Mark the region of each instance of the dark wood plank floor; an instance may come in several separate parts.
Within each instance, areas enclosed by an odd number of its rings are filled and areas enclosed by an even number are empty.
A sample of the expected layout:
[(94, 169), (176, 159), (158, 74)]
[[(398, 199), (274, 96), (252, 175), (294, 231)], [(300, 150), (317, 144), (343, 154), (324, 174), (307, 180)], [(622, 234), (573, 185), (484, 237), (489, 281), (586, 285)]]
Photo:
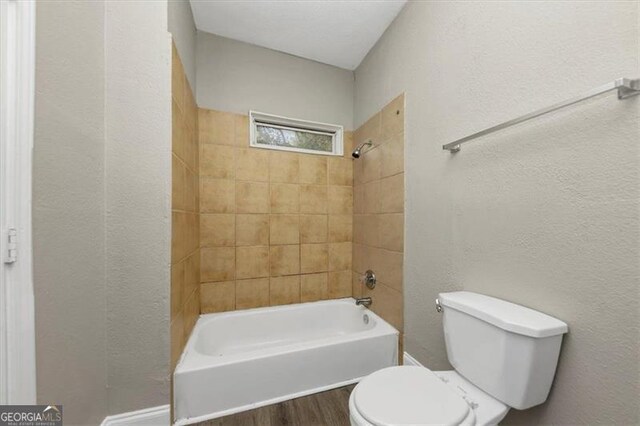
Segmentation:
[(275, 404), (196, 424), (196, 426), (314, 426), (350, 426), (348, 402), (350, 394), (355, 385), (351, 385)]

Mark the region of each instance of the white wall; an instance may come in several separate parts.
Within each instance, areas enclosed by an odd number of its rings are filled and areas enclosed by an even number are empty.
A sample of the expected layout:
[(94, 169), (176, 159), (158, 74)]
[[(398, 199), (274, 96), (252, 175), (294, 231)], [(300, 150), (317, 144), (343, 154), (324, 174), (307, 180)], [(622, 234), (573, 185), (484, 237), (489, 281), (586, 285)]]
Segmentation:
[(171, 131), (171, 40), (167, 28), (167, 2), (105, 2), (105, 21), (106, 93), (105, 122), (107, 138), (106, 151), (106, 230), (107, 340), (109, 396), (109, 413), (113, 414), (169, 403), (170, 355), (169, 325), (170, 262)]
[(406, 180), (405, 325), (407, 350), (430, 368), (447, 368), (440, 316), (432, 306), (438, 292), (461, 288), (500, 297), (546, 312), (568, 322), (570, 329), (563, 346), (556, 382), (547, 404), (525, 412), (512, 412), (504, 423), (553, 424), (635, 424), (639, 422), (639, 201), (639, 157), (640, 97), (619, 102), (612, 93), (474, 142), (454, 156), (441, 150), (442, 144), (497, 123), (572, 96), (622, 76), (639, 78), (639, 2), (579, 2), (410, 2), (356, 71), (356, 127), (400, 92), (406, 91)]
[(37, 2), (36, 96), (33, 211), (34, 225), (34, 272), (36, 299), (37, 379), (39, 403), (62, 403), (65, 408), (65, 424), (99, 424), (105, 416), (169, 403), (169, 343), (171, 124), (170, 78), (171, 42), (167, 27), (167, 2), (97, 2)]
[(36, 95), (33, 182), (33, 227), (37, 370), (37, 403), (55, 403), (65, 405), (65, 424), (98, 424), (107, 413), (106, 339), (105, 248), (104, 158), (105, 140), (104, 117), (104, 6), (99, 3), (77, 1), (60, 4), (52, 2), (37, 2), (36, 47)]
[(196, 37), (197, 33), (193, 16), (189, 0), (168, 0), (168, 29), (172, 34), (174, 42), (178, 51), (188, 80), (191, 87), (195, 92), (196, 82)]
[(353, 129), (353, 72), (264, 48), (198, 31), (197, 42), (197, 102), (199, 107), (245, 114), (250, 110), (254, 110), (291, 117), (343, 125), (348, 130)]

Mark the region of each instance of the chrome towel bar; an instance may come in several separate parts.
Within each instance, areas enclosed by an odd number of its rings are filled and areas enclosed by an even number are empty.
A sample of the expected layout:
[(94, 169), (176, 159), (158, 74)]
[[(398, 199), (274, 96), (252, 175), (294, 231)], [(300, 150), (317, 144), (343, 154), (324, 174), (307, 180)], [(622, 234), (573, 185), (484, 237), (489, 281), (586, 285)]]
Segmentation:
[(591, 90), (578, 96), (539, 110), (488, 128), (444, 145), (442, 150), (447, 150), (453, 153), (460, 151), (462, 144), (477, 138), (506, 128), (571, 105), (613, 90), (618, 90), (618, 99), (623, 99), (640, 94), (640, 79), (619, 78), (614, 81)]

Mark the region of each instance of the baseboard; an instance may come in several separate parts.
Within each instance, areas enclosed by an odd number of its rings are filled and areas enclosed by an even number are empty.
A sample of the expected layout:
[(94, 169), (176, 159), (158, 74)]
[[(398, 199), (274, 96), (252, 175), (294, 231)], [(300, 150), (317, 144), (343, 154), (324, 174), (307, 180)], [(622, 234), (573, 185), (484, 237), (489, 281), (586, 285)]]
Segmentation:
[(170, 424), (170, 405), (164, 405), (135, 411), (123, 413), (106, 417), (101, 424), (101, 426), (166, 426)]
[(414, 366), (418, 366), (423, 367), (423, 365), (413, 357), (405, 351), (403, 355), (403, 365)]

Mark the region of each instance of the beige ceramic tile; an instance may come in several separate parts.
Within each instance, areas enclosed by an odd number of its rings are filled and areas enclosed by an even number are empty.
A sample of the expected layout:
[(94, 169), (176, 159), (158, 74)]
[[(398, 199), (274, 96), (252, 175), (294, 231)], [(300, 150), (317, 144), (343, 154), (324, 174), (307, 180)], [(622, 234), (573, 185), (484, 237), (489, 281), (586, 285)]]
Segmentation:
[(375, 289), (371, 290), (364, 286), (362, 286), (362, 296), (367, 297), (372, 297), (373, 303), (370, 308), (402, 333), (403, 329), (403, 300), (402, 293), (378, 282)]
[(336, 157), (329, 157), (327, 165), (327, 177), (329, 185), (353, 186), (353, 160), (348, 158)]
[(238, 214), (236, 217), (236, 246), (263, 246), (269, 244), (269, 215), (265, 214)]
[(328, 298), (339, 298), (350, 297), (352, 294), (352, 275), (351, 271), (341, 271), (337, 272), (329, 272), (328, 277)]
[(383, 283), (391, 288), (401, 292), (403, 288), (403, 253), (395, 252), (377, 248), (373, 248), (371, 251), (371, 261), (375, 266), (375, 270), (377, 275), (378, 281)]
[(362, 185), (363, 191), (363, 204), (362, 213), (369, 214), (378, 213), (380, 209), (380, 181), (374, 181)]
[(388, 250), (402, 252), (404, 247), (404, 213), (396, 213), (394, 214), (379, 214), (378, 219), (379, 246)]
[(180, 108), (184, 112), (185, 92), (185, 77), (183, 67), (178, 53), (174, 44), (172, 47), (172, 84), (171, 88), (172, 94), (172, 98)]
[(174, 318), (182, 308), (183, 302), (182, 298), (182, 294), (184, 283), (184, 272), (185, 262), (181, 261), (171, 266), (171, 313), (171, 318)]
[(353, 214), (353, 188), (350, 186), (328, 186), (328, 210), (329, 214)]
[(271, 183), (270, 188), (271, 192), (270, 197), (271, 209), (271, 213), (299, 213), (299, 187), (297, 184), (293, 184)]
[(235, 179), (235, 148), (230, 146), (226, 146), (206, 144), (201, 144), (200, 169), (200, 175), (203, 176), (220, 178), (225, 179)]
[(270, 244), (275, 245), (284, 245), (299, 244), (299, 215), (270, 215)]
[(191, 295), (184, 305), (183, 315), (184, 327), (184, 332), (185, 340), (189, 340), (188, 339), (193, 328), (194, 327), (200, 313), (200, 301), (199, 292), (197, 288)]
[(200, 211), (203, 213), (233, 213), (235, 210), (235, 184), (233, 180), (229, 180), (206, 178), (200, 178)]
[(319, 273), (317, 274), (313, 274), (301, 275), (300, 280), (300, 296), (301, 302), (309, 302), (326, 299), (328, 295), (328, 277), (327, 273)]
[(269, 152), (263, 149), (255, 148), (244, 148), (236, 150), (236, 179), (238, 180), (260, 182), (267, 182), (269, 179), (268, 157)]
[(302, 244), (300, 247), (300, 261), (301, 271), (303, 274), (310, 273), (324, 272), (328, 270), (328, 244)]
[(328, 242), (352, 242), (352, 237), (353, 215), (329, 215), (328, 222)]
[(209, 143), (221, 145), (235, 145), (235, 115), (231, 113), (212, 110), (199, 109), (198, 125), (199, 131), (199, 140), (201, 144), (205, 143)]
[(248, 246), (244, 247), (236, 247), (236, 279), (259, 278), (269, 276), (269, 247), (265, 246)]
[(270, 305), (278, 305), (296, 303), (300, 302), (300, 275), (293, 275), (295, 276), (272, 277), (270, 280)]
[(203, 282), (216, 281), (227, 281), (235, 279), (235, 248), (231, 247), (216, 247), (214, 248), (203, 248), (200, 250), (201, 254), (201, 279)]
[(300, 243), (323, 243), (327, 242), (328, 232), (328, 228), (327, 215), (300, 215)]
[[(198, 152), (198, 145), (197, 140), (195, 134), (195, 130), (185, 125), (185, 129), (184, 154), (183, 158), (188, 167), (195, 172), (197, 170)], [(185, 116), (182, 120), (186, 123), (190, 122)]]
[(303, 155), (276, 151), (271, 151), (269, 157), (270, 181), (280, 183), (298, 183), (299, 179), (299, 158)]
[(188, 250), (187, 246), (188, 224), (187, 220), (188, 214), (183, 212), (172, 211), (172, 224), (171, 255), (172, 263), (176, 263), (180, 260), (184, 258)]
[(360, 185), (365, 182), (364, 181), (363, 177), (364, 171), (364, 164), (362, 156), (358, 160), (354, 160), (352, 165), (353, 169), (353, 177), (354, 185)]
[(199, 179), (197, 175), (189, 169), (186, 169), (186, 177), (185, 200), (185, 210), (192, 212), (196, 212), (199, 208), (198, 203), (199, 186), (198, 185)]
[(386, 177), (401, 173), (404, 171), (404, 137), (403, 133), (399, 133), (389, 138), (391, 139), (381, 147), (382, 152), (381, 171), (381, 177)]
[(205, 283), (201, 284), (200, 289), (201, 313), (211, 313), (234, 310), (235, 308), (235, 281), (224, 281), (226, 282)]
[(185, 342), (184, 335), (184, 324), (182, 312), (181, 312), (172, 318), (170, 327), (171, 349), (171, 363), (174, 368), (182, 353), (184, 346)]
[(235, 215), (231, 214), (200, 214), (200, 243), (202, 247), (227, 246), (235, 246)]
[(353, 244), (352, 257), (352, 267), (353, 271), (363, 275), (366, 270), (371, 269), (375, 266), (372, 261), (371, 254), (373, 248), (364, 245), (358, 244)]
[(197, 147), (198, 143), (198, 136), (197, 132), (198, 126), (197, 127), (198, 115), (197, 106), (193, 92), (193, 91), (188, 81), (185, 76), (185, 119), (187, 124), (193, 131), (193, 137)]
[(172, 210), (184, 210), (186, 204), (185, 200), (186, 196), (186, 180), (187, 171), (182, 161), (173, 153), (172, 158)]
[(354, 214), (361, 214), (365, 212), (364, 203), (365, 198), (364, 197), (364, 185), (358, 185), (353, 187), (354, 209)]
[(235, 135), (235, 145), (240, 148), (249, 147), (249, 121), (248, 116), (244, 115), (234, 115)]
[(363, 244), (373, 247), (379, 247), (379, 238), (380, 234), (379, 229), (379, 215), (371, 214), (363, 215), (361, 224), (364, 230), (363, 235)]
[(366, 122), (359, 128), (354, 132), (354, 144), (359, 145), (363, 142), (370, 140), (372, 140), (374, 144), (379, 144), (381, 137), (381, 113), (379, 112), (374, 115)]
[(404, 211), (404, 173), (402, 173), (380, 180), (379, 207), (379, 212), (384, 213), (400, 213)]
[(235, 309), (248, 309), (269, 306), (269, 295), (270, 283), (269, 278), (260, 278), (256, 279), (240, 280), (236, 281), (236, 305)]
[(361, 280), (361, 275), (355, 272), (352, 272), (352, 297), (357, 298), (362, 297)]
[(374, 147), (361, 155), (360, 159), (356, 160), (356, 162), (362, 162), (362, 182), (365, 183), (380, 179), (381, 175), (381, 165), (383, 161), (382, 154), (382, 150), (380, 145), (374, 145)]
[(236, 211), (239, 213), (268, 213), (270, 205), (269, 194), (269, 183), (251, 182), (242, 182), (236, 181)]
[(187, 133), (183, 115), (179, 107), (175, 101), (172, 101), (172, 152), (179, 156), (181, 159), (185, 160), (187, 155), (186, 153)]
[[(185, 259), (184, 264), (185, 273), (184, 278), (184, 283), (182, 289), (182, 297), (183, 305), (197, 289), (200, 283), (200, 260), (199, 258), (200, 254), (196, 251), (187, 258)], [(185, 321), (187, 318), (185, 315)]]
[(355, 147), (354, 146), (353, 132), (351, 131), (345, 131), (343, 135), (344, 154), (343, 157), (347, 158), (352, 159), (351, 153)]
[(344, 242), (340, 243), (329, 243), (329, 271), (336, 271), (351, 270), (352, 266), (352, 243), (348, 242)]
[(300, 273), (300, 245), (283, 245), (279, 246), (270, 246), (270, 272), (271, 276), (294, 275)]
[(301, 154), (299, 158), (299, 182), (303, 184), (327, 185), (327, 157), (318, 155), (305, 154)]
[(326, 214), (328, 210), (327, 186), (319, 185), (300, 185), (300, 212), (307, 214)]
[(404, 93), (393, 100), (382, 109), (381, 115), (382, 135), (385, 140), (394, 135), (404, 130)]

